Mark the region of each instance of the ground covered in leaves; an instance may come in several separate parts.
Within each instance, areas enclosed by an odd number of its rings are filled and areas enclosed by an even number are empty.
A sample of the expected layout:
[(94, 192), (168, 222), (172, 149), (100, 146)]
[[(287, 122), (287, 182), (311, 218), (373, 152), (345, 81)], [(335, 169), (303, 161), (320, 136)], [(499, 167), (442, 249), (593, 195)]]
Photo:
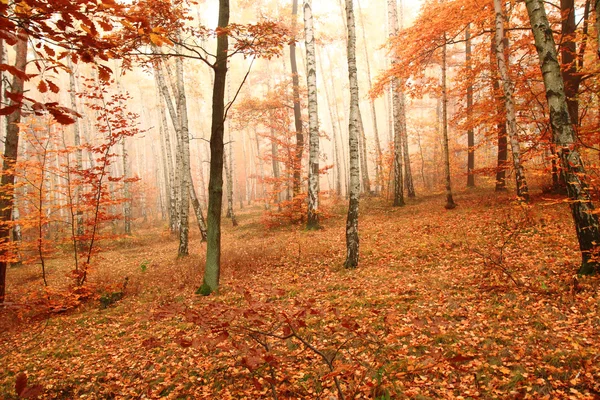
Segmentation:
[[(26, 266), (9, 269), (9, 307), (1, 311), (0, 356), (0, 398), (16, 398), (15, 383), (34, 393), (43, 398), (207, 398), (395, 399), (482, 398), (600, 398), (600, 278), (574, 278), (580, 258), (567, 204), (560, 200), (537, 197), (532, 206), (521, 206), (491, 192), (477, 190), (457, 195), (458, 209), (445, 211), (441, 195), (420, 199), (397, 209), (378, 199), (363, 201), (360, 208), (361, 264), (357, 270), (345, 270), (344, 202), (331, 205), (331, 216), (320, 231), (308, 232), (293, 226), (264, 230), (259, 207), (243, 210), (238, 228), (226, 227), (223, 243), (222, 291), (206, 298), (193, 293), (200, 285), (205, 248), (195, 237), (189, 258), (176, 260), (177, 240), (159, 228), (140, 229), (134, 238), (119, 240), (102, 257), (91, 276), (100, 294), (79, 308), (59, 313), (24, 305), (40, 287), (38, 266)], [(49, 273), (49, 283), (58, 285), (69, 268), (56, 259)], [(130, 278), (122, 296), (112, 297), (126, 277)]]

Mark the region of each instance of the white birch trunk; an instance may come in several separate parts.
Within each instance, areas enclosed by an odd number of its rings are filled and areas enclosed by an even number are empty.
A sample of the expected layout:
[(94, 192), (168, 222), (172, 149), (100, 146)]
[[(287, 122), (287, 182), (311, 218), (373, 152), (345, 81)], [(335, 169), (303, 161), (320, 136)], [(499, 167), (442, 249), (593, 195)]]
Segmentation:
[(360, 184), (359, 150), (358, 139), (359, 131), (358, 126), (359, 104), (359, 95), (357, 73), (355, 20), (352, 0), (346, 0), (346, 11), (348, 40), (347, 41), (347, 51), (350, 91), (349, 143), (350, 151), (350, 179), (349, 204), (346, 227), (346, 234), (347, 254), (345, 264), (345, 268), (357, 268), (359, 260), (359, 241), (358, 228)]
[(309, 157), (308, 180), (308, 208), (307, 229), (319, 229), (319, 176), (320, 172), (319, 163), (319, 130), (318, 111), (317, 88), (316, 59), (314, 37), (314, 31), (312, 9), (312, 0), (304, 0), (304, 23), (306, 50), (307, 70), (308, 106), (309, 122)]
[(511, 148), (517, 188), (517, 196), (524, 201), (528, 201), (529, 197), (527, 184), (521, 160), (520, 144), (518, 139), (518, 135), (514, 100), (513, 96), (514, 92), (514, 86), (509, 75), (508, 64), (505, 48), (504, 17), (503, 4), (502, 0), (494, 0), (495, 18), (495, 31), (496, 57), (501, 80), (507, 117), (507, 132)]

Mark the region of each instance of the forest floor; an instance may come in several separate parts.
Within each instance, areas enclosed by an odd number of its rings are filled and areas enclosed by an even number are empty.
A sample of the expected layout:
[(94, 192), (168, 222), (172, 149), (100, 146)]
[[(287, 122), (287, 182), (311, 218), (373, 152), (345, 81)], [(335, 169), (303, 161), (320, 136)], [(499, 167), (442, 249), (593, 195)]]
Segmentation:
[[(97, 298), (67, 312), (50, 314), (19, 306), (40, 288), (39, 265), (10, 268), (7, 289), (12, 306), (0, 312), (0, 398), (16, 398), (15, 381), (22, 372), (29, 377), (28, 387), (44, 398), (139, 398), (252, 399), (261, 398), (344, 399), (533, 398), (600, 398), (600, 277), (574, 279), (580, 257), (568, 207), (561, 199), (536, 197), (532, 206), (522, 207), (507, 196), (480, 189), (457, 193), (458, 209), (445, 211), (442, 195), (420, 198), (399, 209), (377, 199), (363, 200), (360, 213), (361, 263), (357, 270), (345, 270), (345, 202), (331, 205), (331, 217), (324, 221), (322, 230), (309, 232), (294, 226), (265, 230), (259, 206), (242, 210), (237, 229), (225, 221), (220, 294), (206, 297), (193, 294), (201, 282), (205, 246), (193, 237), (188, 258), (176, 259), (177, 240), (161, 228), (141, 228), (133, 237), (116, 241), (101, 257), (90, 277), (99, 290), (117, 290), (126, 276), (130, 278), (123, 298), (103, 309)], [(49, 285), (60, 285), (71, 267), (57, 258), (49, 269)]]

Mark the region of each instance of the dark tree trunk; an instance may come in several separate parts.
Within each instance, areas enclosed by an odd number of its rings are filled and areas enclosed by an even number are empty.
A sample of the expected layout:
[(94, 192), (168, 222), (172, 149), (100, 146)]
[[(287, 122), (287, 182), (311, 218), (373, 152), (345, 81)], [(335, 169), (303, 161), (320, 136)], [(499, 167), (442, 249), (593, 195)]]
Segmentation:
[(466, 66), (469, 83), (467, 87), (467, 121), (468, 129), (467, 133), (468, 149), (468, 165), (467, 187), (475, 187), (475, 175), (474, 177), (475, 161), (474, 152), (475, 150), (473, 120), (473, 87), (471, 77), (472, 69), (470, 28), (468, 25), (465, 34), (466, 46), (465, 50), (466, 54)]
[[(213, 68), (215, 74), (212, 103), (212, 123), (210, 145), (211, 152), (209, 186), (209, 198), (207, 222), (207, 250), (203, 284), (200, 291), (206, 295), (218, 290), (220, 273), (221, 233), (221, 218), (223, 187), (224, 134), (225, 106), (224, 102), (226, 85), (228, 49), (228, 34), (220, 34), (217, 39), (216, 61)], [(224, 29), (229, 23), (229, 0), (220, 0), (218, 26)]]
[[(304, 138), (302, 126), (302, 120), (300, 100), (299, 81), (298, 71), (296, 57), (296, 47), (294, 39), (290, 43), (289, 49), (290, 51), (290, 61), (292, 73), (293, 93), (293, 100), (294, 116), (296, 135), (296, 143), (293, 176), (293, 190), (294, 196), (299, 194), (301, 189), (301, 179), (302, 159), (304, 147)], [(292, 31), (295, 31), (296, 23), (296, 18), (298, 11), (298, 0), (293, 0), (292, 19)]]
[[(14, 167), (17, 160), (19, 140), (19, 125), (21, 118), (21, 109), (19, 108), (6, 117), (6, 132), (2, 173), (0, 184), (0, 243), (3, 246), (0, 251), (0, 304), (4, 303), (5, 295), (6, 273), (10, 254), (6, 246), (10, 238), (11, 226), (10, 222), (12, 218), (14, 198), (13, 193), (15, 178), (14, 174), (10, 172)], [(27, 60), (27, 38), (21, 32), (15, 49), (16, 53), (15, 68), (21, 71), (25, 71)], [(24, 81), (15, 75), (11, 87), (11, 92), (18, 95), (23, 93)], [(16, 105), (15, 101), (11, 100), (11, 105)]]
[(585, 171), (580, 155), (577, 150), (575, 132), (571, 123), (563, 79), (561, 74), (556, 47), (552, 33), (543, 4), (541, 0), (526, 0), (526, 5), (534, 36), (541, 67), (550, 113), (550, 120), (554, 141), (571, 201), (571, 210), (575, 225), (582, 257), (582, 262), (579, 274), (592, 274), (599, 271), (599, 265), (596, 259), (597, 253), (597, 245), (600, 241), (600, 231), (598, 219), (590, 197)]

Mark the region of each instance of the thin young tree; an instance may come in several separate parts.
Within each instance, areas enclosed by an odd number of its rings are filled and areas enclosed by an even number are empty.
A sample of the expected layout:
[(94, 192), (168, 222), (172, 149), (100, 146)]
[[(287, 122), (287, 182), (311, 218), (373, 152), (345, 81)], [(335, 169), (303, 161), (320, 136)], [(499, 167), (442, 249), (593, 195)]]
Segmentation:
[(309, 159), (308, 182), (308, 205), (307, 230), (319, 229), (319, 129), (318, 112), (317, 89), (316, 58), (315, 50), (313, 18), (312, 11), (312, 0), (304, 0), (304, 23), (306, 50), (307, 68), (308, 105), (309, 123)]
[(592, 274), (600, 271), (599, 264), (597, 260), (597, 247), (600, 242), (600, 229), (597, 215), (589, 193), (584, 166), (576, 145), (576, 135), (570, 119), (569, 110), (555, 44), (551, 28), (547, 18), (543, 2), (539, 0), (526, 0), (526, 6), (534, 37), (550, 112), (550, 122), (552, 129), (554, 143), (557, 149), (557, 154), (560, 160), (569, 197), (571, 201), (570, 205), (577, 233), (580, 248), (582, 255), (582, 263), (579, 270), (580, 274)]
[(446, 200), (445, 209), (454, 209), (458, 205), (454, 202), (451, 183), (451, 173), (450, 162), (449, 147), (448, 124), (448, 107), (447, 84), (447, 44), (446, 35), (443, 36), (444, 41), (442, 47), (442, 64), (441, 66), (442, 74), (441, 78), (442, 82), (442, 142), (444, 157), (446, 196)]
[(466, 26), (465, 35), (465, 63), (467, 74), (468, 83), (466, 96), (467, 98), (466, 110), (467, 114), (467, 140), (468, 144), (467, 181), (467, 187), (475, 187), (475, 177), (474, 173), (475, 163), (475, 146), (473, 122), (473, 84), (471, 75), (473, 70), (472, 65), (472, 52), (471, 45), (470, 24)]
[[(220, 274), (221, 242), (221, 218), (223, 187), (224, 132), (225, 114), (225, 95), (227, 72), (228, 46), (229, 42), (227, 33), (223, 32), (217, 36), (216, 60), (213, 66), (214, 74), (214, 82), (212, 102), (212, 122), (210, 144), (210, 154), (209, 201), (207, 223), (207, 247), (206, 260), (202, 287), (199, 289), (200, 293), (206, 295), (218, 290)], [(229, 23), (230, 11), (229, 0), (219, 0), (219, 9), (218, 27), (225, 28)]]
[[(0, 251), (0, 304), (4, 303), (5, 295), (6, 274), (10, 256), (9, 250), (5, 245), (10, 239), (11, 226), (10, 223), (13, 212), (14, 197), (13, 194), (15, 178), (14, 174), (11, 172), (17, 160), (19, 143), (19, 124), (21, 120), (21, 108), (19, 103), (11, 100), (10, 105), (16, 106), (15, 110), (6, 117), (6, 134), (4, 142), (4, 153), (2, 169), (2, 175), (0, 181), (0, 243), (3, 244)], [(14, 67), (18, 70), (25, 72), (27, 61), (27, 38), (23, 32), (19, 32), (15, 48), (16, 56)], [(22, 76), (15, 73), (11, 87), (11, 92), (17, 96), (23, 94), (24, 84), (24, 80)]]
[(508, 137), (510, 141), (513, 165), (515, 172), (517, 196), (524, 201), (529, 201), (529, 196), (527, 182), (524, 173), (521, 157), (520, 143), (518, 137), (514, 99), (514, 86), (508, 72), (508, 61), (506, 55), (505, 46), (504, 13), (502, 0), (494, 0), (495, 20), (495, 39), (496, 59), (500, 76), (502, 81), (502, 86), (506, 111)]
[[(296, 132), (295, 162), (293, 176), (293, 192), (294, 196), (299, 195), (301, 188), (301, 177), (302, 161), (304, 146), (304, 138), (302, 122), (302, 117), (300, 99), (300, 87), (296, 56), (296, 49), (295, 38), (292, 38), (289, 45), (291, 70), (292, 74), (293, 96), (293, 104), (295, 128)], [(297, 23), (296, 19), (298, 12), (298, 0), (293, 0), (292, 11), (292, 32), (295, 34)]]
[(346, 234), (347, 254), (344, 268), (353, 269), (358, 266), (359, 256), (359, 242), (358, 227), (360, 187), (360, 177), (358, 135), (359, 92), (358, 87), (356, 55), (356, 43), (355, 20), (352, 0), (346, 0), (347, 38), (347, 53), (350, 89), (349, 143), (350, 153), (350, 174), (349, 205), (346, 226)]
[[(402, 134), (404, 115), (404, 111), (403, 96), (401, 96), (401, 82), (396, 76), (392, 80), (392, 103), (393, 125), (394, 134), (393, 139), (393, 150), (394, 158), (393, 165), (394, 187), (393, 206), (405, 206), (404, 195), (404, 186), (402, 168), (403, 149), (402, 146)], [(388, 0), (388, 18), (390, 29), (390, 36), (395, 36), (398, 31), (398, 20), (396, 2), (395, 0)], [(392, 59), (392, 67), (396, 64), (398, 60), (395, 58)]]

